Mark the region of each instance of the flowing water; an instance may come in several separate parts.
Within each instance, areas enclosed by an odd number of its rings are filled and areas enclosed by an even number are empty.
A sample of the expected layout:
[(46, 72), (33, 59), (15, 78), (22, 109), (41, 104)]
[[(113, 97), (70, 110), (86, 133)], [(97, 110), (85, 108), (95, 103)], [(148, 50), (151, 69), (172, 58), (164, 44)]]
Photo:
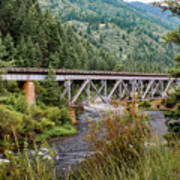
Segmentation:
[[(62, 138), (58, 138), (52, 142), (51, 141), (51, 145), (55, 150), (57, 154), (56, 162), (55, 164), (57, 173), (61, 173), (64, 177), (70, 167), (74, 169), (78, 168), (78, 164), (84, 160), (86, 156), (87, 156), (93, 153), (90, 149), (89, 146), (84, 139), (85, 139), (86, 136), (88, 131), (88, 124), (89, 120), (94, 121), (94, 122), (99, 120), (100, 116), (95, 111), (93, 112), (89, 112), (85, 111), (79, 115), (77, 128), (78, 130), (78, 134), (74, 135), (74, 136)], [(164, 123), (165, 122), (165, 118), (164, 117), (163, 112), (153, 111), (147, 111), (146, 113), (153, 118), (152, 119), (151, 121), (150, 121), (152, 125), (152, 131), (156, 134), (162, 139), (163, 135), (167, 133), (167, 129)]]

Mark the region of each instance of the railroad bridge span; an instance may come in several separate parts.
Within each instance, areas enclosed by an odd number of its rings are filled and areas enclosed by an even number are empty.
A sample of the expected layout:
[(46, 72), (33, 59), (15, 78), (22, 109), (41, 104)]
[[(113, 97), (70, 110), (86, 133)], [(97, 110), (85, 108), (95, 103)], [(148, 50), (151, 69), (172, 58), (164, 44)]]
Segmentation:
[[(169, 74), (135, 73), (120, 72), (100, 71), (91, 71), (71, 70), (57, 69), (53, 71), (55, 75), (54, 80), (59, 81), (59, 84), (64, 88), (60, 95), (60, 99), (67, 98), (70, 105), (76, 105), (81, 95), (83, 94), (84, 102), (88, 103), (90, 100), (94, 100), (98, 97), (105, 103), (109, 103), (113, 97), (120, 100), (125, 98), (132, 99), (135, 97), (135, 93), (137, 92), (140, 100), (159, 98), (164, 98), (168, 95), (171, 88), (176, 86), (180, 84), (180, 79), (170, 77)], [(25, 83), (25, 89), (27, 100), (29, 104), (35, 103), (35, 94), (34, 81), (42, 81), (47, 79), (49, 71), (48, 69), (26, 68), (5, 68), (5, 72), (2, 76), (3, 80), (14, 81), (20, 81)], [(78, 86), (74, 86), (75, 83)]]

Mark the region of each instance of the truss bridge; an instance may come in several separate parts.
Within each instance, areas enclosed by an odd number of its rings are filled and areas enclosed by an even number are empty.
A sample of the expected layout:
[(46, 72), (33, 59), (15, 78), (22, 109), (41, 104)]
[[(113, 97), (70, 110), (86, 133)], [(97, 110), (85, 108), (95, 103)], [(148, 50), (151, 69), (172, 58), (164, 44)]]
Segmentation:
[[(69, 104), (74, 105), (84, 102), (85, 103), (96, 100), (98, 98), (105, 103), (110, 103), (113, 98), (121, 100), (125, 98), (130, 100), (134, 98), (136, 93), (137, 93), (140, 100), (160, 98), (166, 98), (169, 94), (169, 90), (179, 85), (180, 85), (180, 79), (170, 77), (169, 74), (135, 73), (120, 72), (100, 71), (89, 71), (73, 70), (56, 69), (54, 72), (54, 80), (59, 82), (62, 90), (59, 97), (61, 100), (66, 99), (68, 100)], [(3, 80), (14, 81), (19, 81), (24, 82), (27, 97), (27, 101), (31, 104), (35, 102), (35, 98), (34, 81), (42, 81), (47, 80), (49, 71), (48, 69), (24, 68), (6, 68), (4, 73), (2, 75)]]

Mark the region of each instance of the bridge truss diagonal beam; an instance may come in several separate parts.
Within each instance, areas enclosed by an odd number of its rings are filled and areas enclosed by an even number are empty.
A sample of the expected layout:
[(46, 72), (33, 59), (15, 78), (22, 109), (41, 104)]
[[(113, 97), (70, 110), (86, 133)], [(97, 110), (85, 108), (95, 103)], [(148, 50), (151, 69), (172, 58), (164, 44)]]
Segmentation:
[(91, 84), (94, 89), (96, 92), (97, 96), (101, 98), (101, 100), (105, 103), (107, 103), (106, 99), (103, 98), (97, 89), (94, 83), (93, 82), (92, 80), (91, 83)]
[(110, 93), (107, 98), (108, 100), (109, 101), (114, 93), (121, 82), (121, 80), (120, 80), (116, 82)]
[(85, 80), (78, 91), (77, 92), (73, 98), (71, 102), (71, 104), (74, 104), (75, 103), (82, 92), (90, 81), (91, 80)]
[[(104, 96), (106, 99), (107, 95), (107, 81), (105, 80), (101, 80), (101, 86), (98, 91), (98, 94), (102, 94), (101, 93), (104, 89)], [(93, 98), (95, 99), (99, 96), (97, 95)]]
[(172, 84), (175, 80), (174, 78), (172, 79), (170, 79), (163, 93), (162, 94), (163, 99), (167, 94), (168, 91)]
[(150, 80), (152, 81), (149, 81), (149, 83), (142, 97), (142, 99), (146, 99), (145, 98), (147, 94), (151, 88), (154, 82), (154, 80)]

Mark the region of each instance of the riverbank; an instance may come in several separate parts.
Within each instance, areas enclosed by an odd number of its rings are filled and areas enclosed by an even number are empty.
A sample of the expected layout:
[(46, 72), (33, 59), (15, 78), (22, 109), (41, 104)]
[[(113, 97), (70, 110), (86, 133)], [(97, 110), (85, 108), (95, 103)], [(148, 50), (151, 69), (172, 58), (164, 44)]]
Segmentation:
[[(77, 128), (78, 132), (76, 135), (69, 137), (65, 137), (57, 138), (52, 141), (50, 141), (50, 145), (56, 152), (57, 156), (55, 164), (57, 174), (61, 174), (64, 178), (66, 174), (67, 174), (69, 169), (74, 169), (78, 168), (78, 166), (87, 156), (92, 154), (93, 152), (91, 151), (89, 146), (85, 139), (88, 132), (89, 122), (89, 120), (95, 122), (99, 121), (100, 117), (97, 113), (87, 112), (86, 111), (79, 115)], [(163, 114), (163, 112), (157, 111), (147, 111), (146, 113), (150, 116), (152, 120), (150, 120), (151, 126), (152, 124), (152, 129), (153, 133), (159, 137), (161, 139), (163, 139), (163, 136), (167, 133), (167, 129), (164, 123), (165, 122), (165, 118)]]

